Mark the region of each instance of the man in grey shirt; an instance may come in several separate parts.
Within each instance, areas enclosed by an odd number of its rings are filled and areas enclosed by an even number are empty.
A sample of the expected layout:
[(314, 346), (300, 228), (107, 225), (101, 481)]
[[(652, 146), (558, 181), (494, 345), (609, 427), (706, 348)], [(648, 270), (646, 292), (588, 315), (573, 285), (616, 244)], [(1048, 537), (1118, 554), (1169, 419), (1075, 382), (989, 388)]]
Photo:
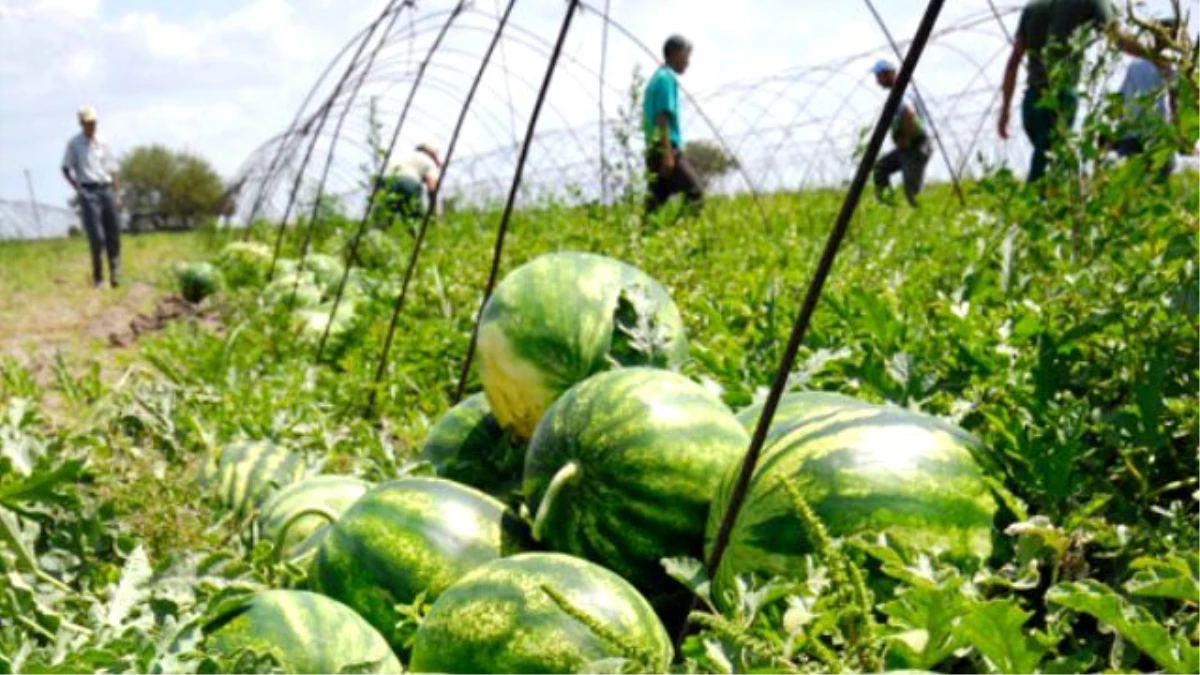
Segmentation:
[(82, 131), (68, 142), (62, 164), (63, 174), (76, 192), (83, 222), (90, 246), (93, 271), (93, 285), (98, 288), (103, 284), (102, 249), (107, 252), (111, 285), (118, 286), (120, 250), (120, 237), (118, 211), (121, 205), (120, 191), (115, 161), (110, 148), (96, 133), (97, 123), (96, 111), (90, 106), (85, 106), (77, 112)]

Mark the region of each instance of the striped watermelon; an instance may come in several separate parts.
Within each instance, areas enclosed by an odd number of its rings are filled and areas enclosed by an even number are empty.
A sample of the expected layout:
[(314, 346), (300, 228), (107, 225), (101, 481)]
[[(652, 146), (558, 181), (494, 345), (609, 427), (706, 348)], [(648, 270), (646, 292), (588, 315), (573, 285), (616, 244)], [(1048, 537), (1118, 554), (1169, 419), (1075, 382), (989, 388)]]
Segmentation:
[(353, 503), (371, 488), (372, 484), (354, 477), (338, 475), (320, 475), (307, 478), (287, 486), (277, 492), (264, 503), (257, 520), (260, 538), (283, 545), (277, 554), (292, 561), (298, 557), (300, 546), (304, 542), (304, 550), (315, 550), (316, 539), (309, 543), (309, 538), (320, 530), (323, 534), (325, 525), (333, 521)]
[(383, 637), (370, 625), (346, 606), (329, 598), (308, 591), (268, 590), (249, 596), (229, 607), (204, 625), (206, 650), (232, 656), (240, 650), (248, 649), (259, 654), (273, 656), (286, 673), (402, 673), (403, 669)]
[(266, 440), (236, 442), (219, 449), (211, 455), (200, 473), (200, 484), (213, 492), (224, 507), (233, 511), (238, 518), (243, 517), (260, 505), (277, 489), (300, 479), (308, 471), (303, 458), (283, 447)]
[[(411, 672), (446, 673), (555, 673), (596, 672), (590, 665), (606, 659), (627, 658), (639, 666), (619, 672), (668, 672), (673, 652), (668, 634), (647, 601), (629, 583), (610, 571), (588, 561), (557, 553), (525, 553), (483, 564), (445, 591), (429, 610), (417, 633), (410, 665)], [(583, 615), (603, 628), (599, 632), (581, 621)]]
[(536, 513), (534, 536), (557, 550), (587, 558), (621, 574), (646, 592), (672, 587), (659, 561), (664, 557), (701, 555), (710, 501), (725, 471), (743, 455), (750, 440), (732, 413), (719, 398), (680, 374), (654, 368), (625, 368), (596, 375), (568, 390), (546, 413), (532, 438), (525, 462), (524, 490), (530, 510)]
[(521, 549), (521, 524), (501, 502), (468, 486), (438, 478), (411, 477), (380, 484), (354, 503), (327, 531), (313, 558), (308, 580), (311, 589), (347, 603), (383, 634), (397, 651), (403, 650), (402, 636), (394, 629), (399, 618), (393, 607), (398, 604), (410, 604), (424, 591), (426, 601), (432, 601), (440, 592), (476, 566)]
[(555, 399), (573, 384), (615, 365), (674, 367), (686, 360), (688, 348), (682, 318), (670, 297), (659, 283), (635, 267), (607, 257), (589, 253), (565, 252), (543, 255), (514, 270), (504, 278), (486, 304), (480, 319), (477, 353), (481, 380), (493, 412), (503, 428), (510, 430), (520, 439), (528, 439), (543, 413)]
[[(729, 544), (713, 582), (714, 596), (720, 604), (737, 575), (803, 575), (803, 554), (814, 551), (812, 543), (781, 480), (790, 480), (835, 538), (874, 530), (921, 550), (944, 552), (961, 559), (990, 556), (997, 504), (975, 457), (984, 450), (975, 439), (959, 428), (929, 416), (893, 407), (877, 406), (841, 396), (817, 393), (788, 394), (782, 401), (731, 534)], [(709, 515), (706, 555), (723, 517), (740, 467), (733, 466), (726, 474)], [(743, 412), (743, 421), (752, 425), (757, 419), (757, 409)]]
[(429, 432), (419, 457), (430, 462), (439, 476), (468, 484), (504, 500), (512, 492), (519, 491), (524, 460), (524, 447), (501, 428), (492, 414), (485, 395), (477, 393), (466, 398), (443, 415)]

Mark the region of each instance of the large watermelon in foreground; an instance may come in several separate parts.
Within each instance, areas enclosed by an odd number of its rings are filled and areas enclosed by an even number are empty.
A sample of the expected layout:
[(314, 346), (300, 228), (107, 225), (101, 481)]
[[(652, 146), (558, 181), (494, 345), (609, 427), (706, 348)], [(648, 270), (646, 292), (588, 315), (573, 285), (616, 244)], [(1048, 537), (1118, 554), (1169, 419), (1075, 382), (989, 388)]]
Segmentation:
[(382, 483), (361, 497), (327, 530), (312, 561), (308, 580), (312, 589), (346, 603), (380, 631), (397, 652), (403, 650), (402, 636), (395, 631), (398, 616), (393, 606), (412, 603), (422, 592), (430, 602), (452, 583), (477, 566), (521, 549), (523, 542), (521, 523), (501, 502), (473, 488), (439, 478), (413, 477)]
[(477, 355), (481, 380), (492, 410), (502, 427), (513, 432), (520, 439), (528, 439), (543, 413), (560, 394), (574, 384), (615, 365), (674, 367), (685, 361), (688, 349), (682, 318), (667, 292), (657, 281), (631, 265), (597, 254), (567, 252), (542, 255), (506, 275), (486, 304), (480, 319)]
[(536, 514), (534, 535), (556, 550), (579, 555), (614, 570), (644, 590), (673, 587), (659, 563), (663, 557), (700, 556), (711, 498), (726, 470), (744, 454), (750, 438), (721, 399), (680, 374), (654, 368), (625, 368), (596, 375), (570, 389), (552, 405), (538, 426), (527, 453), (523, 488), (530, 510)]
[(235, 442), (219, 449), (210, 456), (199, 477), (200, 484), (213, 492), (226, 508), (230, 509), (240, 518), (264, 502), (278, 489), (302, 478), (307, 470), (303, 458), (284, 447), (265, 440)]
[[(974, 455), (984, 450), (967, 432), (935, 418), (898, 408), (873, 405), (845, 397), (805, 393), (785, 396), (772, 425), (766, 446), (755, 471), (713, 584), (714, 598), (721, 604), (736, 575), (803, 575), (803, 554), (813, 551), (813, 544), (782, 481), (790, 481), (834, 537), (876, 531), (921, 550), (946, 553), (955, 558), (986, 558), (991, 552), (996, 502)], [(735, 466), (726, 474), (709, 515), (706, 546), (707, 556), (726, 508), (740, 467)], [(743, 419), (757, 420), (755, 411)]]
[(298, 548), (320, 529), (336, 518), (371, 488), (372, 484), (352, 476), (334, 475), (317, 475), (291, 484), (277, 492), (263, 504), (258, 520), (260, 537), (269, 541), (282, 544), (281, 557), (292, 559), (299, 553)]
[(311, 592), (287, 590), (268, 590), (249, 596), (212, 619), (204, 626), (206, 651), (232, 656), (243, 649), (275, 657), (284, 673), (403, 673), (402, 668), (383, 636), (349, 608), (334, 600)]
[(502, 499), (510, 492), (519, 491), (524, 462), (524, 446), (502, 429), (492, 414), (484, 393), (476, 393), (466, 398), (445, 413), (432, 428), (423, 445), (419, 458), (430, 462), (438, 476), (465, 483)]
[[(673, 655), (669, 636), (647, 601), (626, 581), (607, 569), (584, 560), (557, 553), (526, 553), (494, 561), (478, 568), (445, 591), (428, 612), (417, 633), (410, 664), (412, 672), (449, 673), (556, 673), (595, 672), (589, 665), (602, 660), (626, 658), (640, 666), (620, 672), (667, 672)], [(577, 618), (582, 613), (624, 641), (624, 645), (614, 645)]]

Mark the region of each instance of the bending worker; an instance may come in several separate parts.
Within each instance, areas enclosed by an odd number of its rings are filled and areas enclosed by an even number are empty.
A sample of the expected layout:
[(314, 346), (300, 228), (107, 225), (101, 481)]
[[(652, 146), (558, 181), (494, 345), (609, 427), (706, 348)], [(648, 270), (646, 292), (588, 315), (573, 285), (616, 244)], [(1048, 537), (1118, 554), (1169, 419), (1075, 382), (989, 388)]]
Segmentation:
[(430, 211), (436, 211), (435, 196), (439, 184), (441, 163), (439, 149), (435, 143), (427, 141), (417, 145), (413, 150), (394, 159), (383, 182), (384, 203), (391, 212), (410, 224), (425, 216), (424, 196), (428, 195)]
[[(917, 207), (916, 195), (922, 190), (926, 168), (933, 152), (931, 139), (927, 132), (928, 120), (912, 91), (906, 91), (892, 123), (892, 137), (895, 148), (878, 159), (874, 171), (874, 180), (877, 197), (884, 203), (892, 203), (890, 196), (886, 194), (890, 189), (890, 174), (901, 172), (905, 196), (910, 206)], [(890, 90), (895, 84), (897, 73), (895, 66), (886, 60), (880, 60), (872, 67), (878, 86)]]

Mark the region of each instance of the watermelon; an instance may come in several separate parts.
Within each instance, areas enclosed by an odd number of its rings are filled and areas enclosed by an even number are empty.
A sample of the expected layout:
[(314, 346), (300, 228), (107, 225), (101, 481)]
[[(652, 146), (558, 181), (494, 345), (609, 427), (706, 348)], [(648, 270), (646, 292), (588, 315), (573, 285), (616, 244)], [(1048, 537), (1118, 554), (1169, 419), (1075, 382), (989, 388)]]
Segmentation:
[(334, 314), (332, 301), (310, 308), (296, 310), (293, 315), (293, 320), (296, 324), (299, 339), (310, 344), (318, 344), (328, 328), (328, 346), (331, 354), (339, 354), (353, 343), (354, 330), (357, 317), (357, 304), (352, 298), (344, 298)]
[(234, 242), (225, 246), (214, 260), (231, 288), (238, 288), (248, 286), (258, 287), (264, 284), (271, 267), (272, 251), (264, 244), (257, 242)]
[(304, 308), (313, 307), (321, 303), (323, 292), (311, 272), (301, 272), (277, 276), (263, 289), (262, 298), (267, 305), (284, 305), (290, 308)]
[(230, 657), (242, 650), (275, 657), (284, 673), (402, 673), (402, 667), (382, 636), (360, 616), (341, 603), (311, 592), (294, 590), (267, 590), (242, 598), (226, 607), (204, 625), (206, 651), (221, 653)]
[(645, 367), (620, 369), (596, 375), (573, 387), (551, 406), (535, 431), (525, 458), (524, 491), (530, 509), (536, 513), (534, 536), (556, 550), (584, 557), (619, 573), (645, 591), (672, 587), (659, 561), (664, 557), (701, 555), (703, 548), (705, 525), (711, 499), (725, 471), (744, 454), (750, 439), (728, 407), (716, 396), (679, 373)]
[(520, 488), (524, 459), (524, 446), (503, 430), (492, 414), (485, 395), (477, 393), (466, 398), (444, 414), (432, 428), (423, 445), (419, 458), (429, 462), (439, 476), (468, 484), (503, 500)]
[(295, 482), (281, 489), (263, 504), (257, 520), (260, 538), (276, 543), (279, 549), (277, 554), (292, 561), (298, 557), (300, 546), (303, 542), (306, 549), (315, 550), (315, 543), (308, 543), (314, 534), (325, 532), (324, 526), (333, 521), (353, 503), (371, 488), (372, 484), (354, 477), (338, 475), (317, 475)]
[(211, 489), (222, 504), (240, 518), (263, 503), (278, 488), (301, 479), (307, 471), (303, 458), (283, 447), (265, 440), (234, 442), (212, 454), (200, 474), (200, 484)]
[(303, 270), (311, 272), (317, 284), (325, 295), (331, 296), (335, 293), (344, 273), (344, 267), (339, 260), (330, 255), (318, 253), (312, 253), (303, 262)]
[[(411, 672), (444, 673), (554, 673), (597, 672), (591, 665), (603, 660), (625, 658), (637, 667), (618, 672), (668, 672), (673, 653), (669, 636), (648, 602), (625, 580), (603, 567), (575, 557), (554, 553), (523, 553), (481, 565), (445, 591), (431, 607), (416, 634), (410, 665)], [(583, 615), (602, 628), (598, 632), (580, 620)]]
[(175, 272), (181, 294), (186, 300), (192, 303), (198, 303), (214, 293), (220, 288), (222, 281), (220, 272), (210, 262), (190, 262), (177, 265)]
[(522, 440), (529, 438), (543, 413), (556, 398), (574, 384), (616, 365), (676, 368), (687, 358), (688, 347), (682, 320), (675, 305), (662, 285), (635, 267), (607, 257), (588, 253), (565, 252), (543, 255), (507, 274), (485, 305), (479, 323), (477, 355), (481, 381), (494, 415), (503, 427)]
[(362, 615), (384, 635), (398, 652), (404, 648), (402, 635), (395, 628), (399, 618), (393, 605), (413, 603), (423, 591), (430, 602), (443, 590), (476, 566), (521, 549), (523, 542), (520, 522), (501, 502), (473, 488), (439, 478), (413, 477), (382, 483), (362, 496), (328, 529), (313, 558), (308, 579), (311, 589), (342, 601)]
[[(927, 415), (893, 407), (877, 406), (846, 397), (821, 393), (796, 393), (783, 398), (731, 533), (730, 542), (713, 580), (714, 599), (721, 606), (736, 577), (803, 576), (804, 554), (814, 552), (814, 545), (782, 481), (790, 481), (834, 538), (876, 531), (921, 551), (943, 553), (954, 559), (976, 559), (989, 557), (998, 505), (977, 460), (984, 451), (979, 442), (959, 428)], [(709, 553), (741, 467), (734, 465), (725, 475), (710, 512), (706, 536), (706, 557)], [(743, 411), (743, 421), (753, 425), (760, 411)]]

